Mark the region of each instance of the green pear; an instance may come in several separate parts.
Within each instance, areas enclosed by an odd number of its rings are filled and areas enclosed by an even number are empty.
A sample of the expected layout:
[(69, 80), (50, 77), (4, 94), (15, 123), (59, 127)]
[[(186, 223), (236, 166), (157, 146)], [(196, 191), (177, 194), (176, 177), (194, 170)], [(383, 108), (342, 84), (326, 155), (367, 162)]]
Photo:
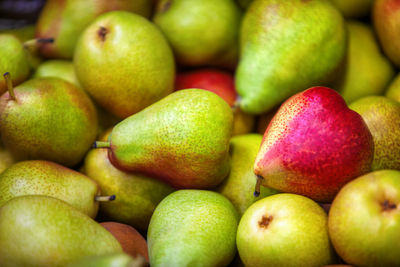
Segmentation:
[(359, 18), (368, 16), (370, 14), (371, 10), (374, 0), (331, 0), (331, 1), (338, 9), (343, 15), (346, 18)]
[(158, 205), (151, 219), (147, 236), (148, 240), (150, 266), (227, 266), (235, 256), (236, 250), (235, 236), (238, 223), (238, 216), (234, 207), (228, 199), (215, 192), (203, 190), (180, 190), (169, 195)]
[(335, 198), (330, 208), (328, 224), (330, 238), (337, 253), (345, 262), (354, 266), (400, 266), (400, 244), (398, 241), (400, 237), (400, 172), (396, 170), (381, 170), (366, 174), (350, 182), (343, 187)]
[(35, 25), (29, 25), (18, 28), (6, 29), (4, 29), (0, 30), (0, 34), (10, 34), (17, 38), (21, 43), (34, 39), (35, 37)]
[(400, 170), (400, 128), (398, 127), (400, 124), (400, 103), (383, 96), (368, 96), (360, 99), (350, 104), (349, 107), (361, 115), (370, 130), (373, 137), (374, 147), (374, 155), (372, 165), (372, 170), (387, 169), (395, 169)]
[(38, 66), (38, 67), (33, 75), (34, 78), (49, 77), (56, 77), (62, 79), (71, 83), (78, 87), (81, 87), (75, 73), (74, 67), (72, 62), (71, 61), (63, 60), (50, 60), (44, 62)]
[(85, 257), (93, 255), (100, 255), (111, 253), (122, 252), (122, 248), (116, 239), (104, 228), (88, 216), (82, 213), (65, 202), (54, 197), (35, 195), (37, 196), (23, 196), (12, 199), (0, 208), (0, 265), (5, 267), (10, 266), (64, 266)]
[(238, 30), (241, 19), (241, 11), (237, 4), (232, 0), (204, 0), (200, 1), (194, 0), (160, 0), (157, 5), (153, 21), (162, 31), (168, 40), (173, 50), (179, 64), (190, 66), (217, 65), (221, 64), (221, 57), (226, 57), (231, 54), (230, 66), (236, 66), (238, 47)]
[(308, 198), (295, 194), (283, 193), (267, 197), (256, 202), (247, 209), (240, 221), (237, 232), (237, 246), (240, 257), (245, 266), (261, 266), (288, 267), (292, 266), (317, 267), (333, 263), (334, 259), (334, 252), (329, 240), (327, 223), (328, 223), (327, 213), (315, 202)]
[(163, 182), (143, 175), (125, 172), (118, 169), (112, 165), (108, 158), (108, 149), (104, 148), (92, 150), (87, 154), (84, 164), (84, 172), (99, 184), (103, 194), (116, 195), (116, 199), (111, 202), (101, 202), (99, 211), (111, 219), (131, 225), (137, 229), (146, 230), (155, 208), (162, 199), (174, 190)]
[(400, 102), (400, 75), (398, 74), (397, 74), (388, 87), (386, 91), (385, 96), (398, 102)]
[(348, 52), (346, 60), (346, 65), (343, 78), (335, 85), (332, 87), (340, 92), (345, 101), (349, 103), (359, 98), (370, 95), (381, 95), (384, 91), (395, 74), (394, 69), (389, 60), (382, 53), (375, 37), (373, 31), (369, 25), (355, 21), (349, 21), (347, 24), (349, 32), (349, 43)]
[(29, 195), (45, 195), (60, 199), (66, 202), (92, 218), (96, 216), (99, 205), (97, 199), (100, 194), (100, 189), (97, 183), (83, 174), (49, 161), (35, 160), (31, 161), (24, 161), (16, 163), (9, 167), (4, 172), (0, 174), (0, 207), (9, 200), (18, 196)]
[(80, 35), (86, 27), (100, 15), (100, 14), (114, 10), (125, 10), (138, 13), (146, 16), (150, 16), (152, 0), (137, 0), (133, 1), (115, 0), (102, 0), (92, 1), (70, 0), (48, 0), (44, 6), (39, 16), (36, 27), (36, 38), (54, 38), (56, 42), (48, 44), (43, 44), (39, 46), (40, 54), (47, 58), (71, 59), (77, 42)]
[[(12, 73), (12, 83), (17, 85), (23, 82), (28, 79), (31, 71), (30, 66), (26, 52), (23, 47), (21, 43), (17, 38), (12, 35), (8, 34), (0, 34), (0, 76), (7, 72)], [(0, 95), (7, 91), (7, 85), (4, 79), (0, 78)]]
[(4, 146), (0, 140), (0, 174), (6, 169), (14, 163), (15, 163), (15, 159), (14, 158), (11, 154)]
[(175, 76), (175, 70), (173, 54), (166, 40), (156, 26), (141, 16), (121, 11), (115, 11), (104, 14), (96, 19), (93, 23), (88, 26), (78, 41), (74, 56), (74, 64), (77, 76), (84, 89), (93, 97), (95, 101), (107, 110), (121, 118), (125, 118), (141, 110), (172, 92)]
[(89, 149), (97, 134), (97, 114), (94, 106), (90, 99), (83, 91), (72, 84), (57, 78), (38, 78), (27, 81), (13, 89), (12, 87), (0, 97), (0, 131), (4, 144), (18, 160), (31, 159), (41, 159), (56, 162), (66, 166), (75, 166)]
[(144, 267), (148, 266), (144, 258), (140, 256), (134, 258), (129, 255), (125, 253), (111, 253), (113, 254), (108, 254), (96, 256), (90, 256), (80, 260), (74, 263), (67, 265), (67, 267)]
[(266, 187), (262, 187), (258, 197), (253, 197), (254, 188), (254, 184), (257, 178), (253, 170), (253, 166), (261, 144), (262, 139), (262, 135), (258, 134), (249, 134), (245, 135), (241, 135), (233, 137), (230, 142), (231, 168), (229, 175), (217, 189), (217, 191), (229, 199), (238, 211), (239, 215), (243, 215), (246, 209), (254, 202), (267, 196), (277, 193), (279, 191)]
[(109, 158), (114, 165), (121, 169), (143, 173), (160, 179), (177, 188), (210, 188), (216, 186), (228, 175), (230, 167), (229, 150), (229, 140), (231, 136), (233, 117), (231, 109), (223, 99), (214, 93), (201, 89), (187, 89), (174, 92), (156, 103), (120, 122), (113, 129), (109, 138), (109, 142), (96, 142), (95, 146), (109, 147)]
[(329, 1), (319, 0), (314, 1), (294, 0), (260, 0), (252, 3), (246, 13), (241, 24), (240, 41), (241, 50), (239, 64), (236, 71), (236, 89), (241, 97), (240, 106), (246, 113), (260, 114), (269, 111), (292, 95), (308, 88), (325, 82), (330, 74), (335, 71), (343, 59), (347, 48), (347, 42), (345, 24), (341, 15)]

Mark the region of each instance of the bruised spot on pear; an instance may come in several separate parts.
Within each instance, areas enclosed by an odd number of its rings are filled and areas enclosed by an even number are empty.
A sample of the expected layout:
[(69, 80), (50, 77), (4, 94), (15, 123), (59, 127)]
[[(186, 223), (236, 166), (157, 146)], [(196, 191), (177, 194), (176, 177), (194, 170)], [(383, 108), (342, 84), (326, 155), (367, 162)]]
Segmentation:
[(263, 215), (261, 219), (258, 223), (259, 227), (262, 228), (263, 228), (267, 229), (270, 223), (272, 222), (273, 218), (271, 215), (267, 217)]
[(98, 37), (99, 35), (100, 40), (104, 42), (106, 40), (106, 36), (109, 32), (108, 29), (102, 26), (100, 26), (99, 30), (97, 31)]
[(388, 212), (392, 210), (397, 208), (397, 205), (388, 200), (384, 200), (384, 201), (385, 202), (381, 203), (382, 211), (384, 212)]

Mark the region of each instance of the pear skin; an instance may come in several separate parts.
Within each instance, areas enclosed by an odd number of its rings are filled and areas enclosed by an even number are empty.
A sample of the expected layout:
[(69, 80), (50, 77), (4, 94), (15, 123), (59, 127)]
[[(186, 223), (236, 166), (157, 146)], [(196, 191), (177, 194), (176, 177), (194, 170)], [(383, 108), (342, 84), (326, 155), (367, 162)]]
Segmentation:
[(56, 77), (67, 81), (71, 83), (80, 88), (81, 88), (81, 85), (80, 85), (75, 73), (73, 64), (71, 61), (63, 60), (48, 60), (39, 65), (34, 74), (33, 75), (34, 78), (47, 77)]
[(385, 96), (398, 102), (400, 102), (400, 75), (398, 74), (397, 74), (388, 87), (385, 93)]
[(329, 1), (277, 0), (260, 0), (252, 3), (248, 9), (242, 21), (240, 32), (240, 55), (239, 64), (236, 71), (236, 90), (241, 97), (240, 106), (245, 113), (259, 114), (267, 112), (294, 94), (312, 86), (324, 84), (328, 77), (337, 68), (344, 58), (347, 46), (346, 30), (344, 20), (341, 14)]
[(105, 254), (110, 253), (122, 252), (122, 249), (118, 241), (104, 228), (95, 221), (63, 201), (52, 197), (35, 195), (37, 196), (23, 196), (12, 199), (0, 208), (0, 265), (5, 267), (12, 266), (64, 266), (85, 257)]
[(233, 117), (231, 109), (225, 101), (214, 93), (200, 89), (187, 89), (174, 92), (156, 103), (122, 121), (114, 127), (107, 143), (110, 161), (119, 168), (126, 170), (144, 173), (162, 180), (177, 188), (210, 188), (219, 184), (229, 174), (229, 140), (231, 136)]

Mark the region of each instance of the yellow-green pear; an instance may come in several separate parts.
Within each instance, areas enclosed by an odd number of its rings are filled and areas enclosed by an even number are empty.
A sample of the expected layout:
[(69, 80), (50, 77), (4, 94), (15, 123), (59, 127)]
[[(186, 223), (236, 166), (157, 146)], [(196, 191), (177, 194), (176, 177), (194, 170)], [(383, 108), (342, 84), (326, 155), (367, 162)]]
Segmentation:
[(75, 73), (74, 67), (72, 62), (71, 61), (63, 60), (49, 60), (40, 64), (33, 75), (34, 78), (47, 77), (56, 77), (67, 81), (73, 84), (78, 87), (81, 87)]

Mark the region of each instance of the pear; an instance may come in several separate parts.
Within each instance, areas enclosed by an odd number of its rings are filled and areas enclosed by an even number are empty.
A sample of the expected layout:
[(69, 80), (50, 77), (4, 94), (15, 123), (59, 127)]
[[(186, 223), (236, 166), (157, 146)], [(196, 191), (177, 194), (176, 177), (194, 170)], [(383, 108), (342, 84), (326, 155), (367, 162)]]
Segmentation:
[(10, 34), (17, 38), (21, 43), (34, 39), (35, 37), (35, 25), (27, 25), (22, 27), (9, 29), (4, 29), (0, 30), (0, 34)]
[(141, 16), (121, 11), (114, 11), (102, 15), (86, 28), (78, 41), (74, 56), (74, 65), (79, 81), (85, 90), (93, 97), (95, 101), (107, 110), (121, 118), (125, 118), (141, 110), (172, 92), (175, 72), (173, 54), (167, 42), (157, 27)]
[(173, 50), (179, 64), (187, 66), (223, 66), (233, 68), (236, 66), (238, 51), (238, 30), (241, 19), (241, 11), (237, 4), (232, 0), (204, 0), (200, 1), (194, 0), (160, 0), (157, 4), (153, 20), (155, 24), (159, 27), (168, 40)]
[(148, 265), (143, 257), (138, 257), (134, 258), (129, 255), (125, 253), (111, 253), (113, 254), (108, 254), (97, 256), (90, 256), (68, 265), (66, 267), (147, 267)]
[(360, 22), (350, 21), (347, 24), (349, 32), (349, 43), (348, 52), (346, 60), (346, 64), (343, 78), (332, 87), (339, 91), (347, 103), (350, 103), (355, 100), (368, 95), (381, 95), (384, 91), (394, 76), (395, 72), (393, 67), (388, 59), (381, 52), (373, 31), (369, 25)]
[(0, 265), (5, 267), (10, 266), (62, 266), (88, 256), (100, 255), (110, 253), (122, 252), (122, 248), (116, 239), (109, 232), (88, 216), (82, 213), (65, 202), (54, 197), (35, 195), (37, 196), (23, 196), (12, 199), (0, 208)]
[(215, 192), (203, 190), (180, 190), (169, 195), (158, 205), (151, 219), (148, 232), (148, 245), (150, 261), (150, 266), (226, 266), (231, 262), (235, 255), (236, 251), (236, 244), (235, 240), (238, 221), (238, 216), (235, 209), (228, 199)]
[(14, 163), (15, 163), (15, 159), (14, 158), (11, 154), (4, 146), (1, 141), (0, 144), (0, 174), (6, 169)]
[[(101, 202), (100, 207), (101, 213), (111, 219), (131, 225), (138, 229), (147, 230), (148, 225), (155, 208), (162, 199), (174, 190), (163, 182), (143, 175), (125, 172), (118, 169), (112, 165), (108, 158), (108, 149), (103, 148), (91, 150), (87, 155), (84, 164), (84, 172), (99, 184), (103, 194), (116, 195), (116, 199), (111, 202)], [(105, 135), (108, 136), (107, 132)]]
[(371, 132), (373, 139), (375, 148), (374, 153), (374, 158), (372, 164), (372, 170), (389, 169), (395, 169), (400, 170), (400, 130), (398, 126), (400, 123), (400, 103), (383, 96), (369, 96), (357, 100), (349, 105), (351, 109), (357, 112), (361, 115)]
[(331, 1), (338, 9), (343, 15), (346, 18), (360, 18), (368, 16), (370, 14), (374, 0), (331, 0)]
[(62, 79), (71, 83), (78, 87), (81, 87), (75, 73), (74, 67), (72, 62), (71, 61), (63, 60), (50, 60), (44, 62), (38, 66), (38, 67), (33, 75), (34, 78), (49, 77), (56, 77)]
[(66, 202), (92, 218), (96, 216), (99, 205), (97, 199), (101, 200), (105, 197), (99, 197), (100, 193), (100, 189), (97, 183), (83, 174), (49, 161), (35, 160), (15, 163), (0, 174), (0, 206), (4, 205), (7, 201), (18, 196), (29, 195), (45, 195), (60, 199)]
[(137, 0), (133, 1), (115, 0), (103, 0), (91, 1), (69, 0), (64, 1), (58, 0), (48, 0), (44, 6), (39, 16), (36, 27), (36, 38), (54, 38), (56, 42), (49, 44), (43, 44), (39, 46), (40, 54), (47, 58), (72, 59), (73, 54), (78, 38), (85, 28), (98, 16), (103, 13), (114, 10), (125, 10), (138, 13), (146, 16), (150, 16), (152, 0)]
[[(12, 35), (8, 34), (0, 34), (0, 74), (2, 75), (7, 72), (12, 72), (12, 83), (17, 85), (25, 81), (29, 76), (31, 71), (30, 66), (27, 55), (21, 43), (17, 38)], [(7, 91), (7, 85), (5, 80), (0, 78), (0, 95)]]
[(283, 1), (275, 0), (260, 0), (252, 3), (244, 16), (240, 32), (240, 58), (236, 73), (236, 89), (241, 97), (240, 106), (246, 113), (259, 114), (267, 112), (292, 95), (309, 87), (325, 83), (331, 73), (339, 66), (345, 55), (347, 44), (345, 24), (342, 16), (330, 2), (321, 0), (316, 1), (290, 0)]
[(271, 121), (264, 135), (263, 140), (254, 165), (254, 173), (259, 176), (257, 183), (285, 192), (303, 195), (320, 202), (331, 202), (336, 194), (344, 184), (357, 177), (370, 171), (374, 153), (374, 144), (372, 135), (362, 117), (356, 112), (348, 108), (342, 97), (334, 90), (324, 87), (313, 87), (293, 96), (283, 103)]
[(28, 81), (14, 88), (10, 85), (9, 91), (0, 97), (0, 132), (5, 145), (18, 160), (31, 159), (40, 159), (52, 161), (67, 166), (73, 166), (81, 161), (95, 139), (97, 131), (97, 113), (91, 100), (83, 91), (72, 84), (57, 78), (36, 78)]
[(253, 171), (253, 167), (262, 139), (262, 135), (256, 134), (247, 134), (233, 137), (230, 142), (231, 168), (229, 175), (217, 189), (217, 191), (229, 199), (235, 207), (241, 216), (249, 206), (254, 202), (267, 196), (277, 193), (279, 191), (265, 187), (261, 188), (260, 196), (256, 197), (253, 196), (254, 186), (254, 182), (257, 178)]
[(398, 74), (397, 74), (388, 87), (386, 91), (385, 96), (398, 102), (400, 102), (400, 75)]
[(230, 107), (222, 98), (211, 92), (200, 89), (187, 89), (174, 92), (161, 100), (140, 112), (133, 115), (119, 123), (113, 128), (108, 142), (95, 142), (96, 147), (109, 147), (109, 159), (116, 167), (126, 170), (144, 173), (162, 180), (177, 188), (210, 188), (219, 184), (229, 174), (229, 140), (231, 135), (233, 116)]

